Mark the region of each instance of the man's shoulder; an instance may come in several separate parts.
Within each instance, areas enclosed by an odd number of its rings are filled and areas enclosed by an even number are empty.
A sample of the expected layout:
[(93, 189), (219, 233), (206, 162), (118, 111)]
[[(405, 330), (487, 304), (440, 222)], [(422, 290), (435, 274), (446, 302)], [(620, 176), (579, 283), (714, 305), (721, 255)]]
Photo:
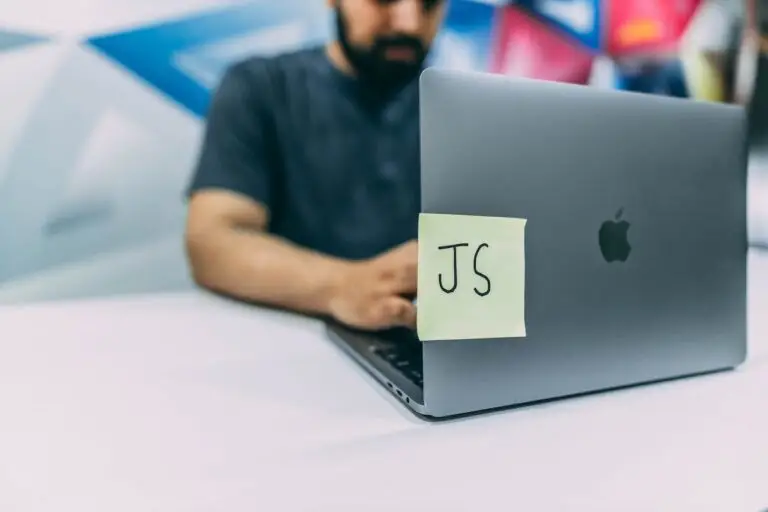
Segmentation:
[(324, 49), (318, 46), (291, 51), (269, 56), (254, 55), (234, 63), (227, 69), (227, 75), (236, 76), (241, 80), (253, 83), (262, 83), (266, 80), (284, 79), (292, 75), (303, 74), (314, 68), (325, 58)]

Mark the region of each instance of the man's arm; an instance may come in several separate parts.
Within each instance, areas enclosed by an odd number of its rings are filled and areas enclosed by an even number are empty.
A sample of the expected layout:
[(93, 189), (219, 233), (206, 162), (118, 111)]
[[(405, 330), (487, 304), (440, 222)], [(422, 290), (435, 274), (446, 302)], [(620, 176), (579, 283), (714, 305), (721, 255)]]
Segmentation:
[(344, 285), (344, 278), (353, 263), (316, 253), (265, 232), (268, 213), (264, 206), (248, 198), (228, 191), (212, 189), (196, 193), (190, 200), (186, 234), (186, 247), (194, 279), (200, 286), (235, 297), (314, 314), (330, 315), (333, 298)]
[(327, 314), (330, 297), (346, 266), (344, 262), (313, 253), (267, 233), (269, 209), (280, 197), (273, 197), (274, 183), (279, 180), (280, 161), (275, 151), (277, 143), (274, 125), (277, 91), (266, 59), (255, 59), (239, 63), (228, 69), (214, 95), (208, 112), (205, 131), (199, 158), (190, 188), (186, 234), (186, 247), (193, 277), (199, 285), (235, 297), (307, 312)]
[(214, 97), (209, 111), (201, 153), (191, 186), (186, 233), (186, 248), (194, 280), (202, 286), (235, 297), (304, 312), (330, 316), (341, 322), (361, 328), (384, 328), (396, 325), (412, 325), (416, 322), (413, 306), (403, 295), (416, 293), (416, 243), (407, 244), (374, 259), (360, 262), (343, 261), (302, 248), (268, 233), (270, 207), (281, 199), (274, 192), (281, 180), (279, 159), (275, 152), (277, 142), (273, 122), (275, 100), (274, 81), (269, 78), (266, 61), (249, 61), (235, 66), (227, 71)]
[(207, 190), (196, 193), (190, 202), (186, 234), (186, 247), (194, 279), (200, 286), (236, 297), (299, 311), (331, 317), (345, 324), (364, 329), (379, 329), (397, 326), (415, 327), (416, 315), (414, 305), (403, 296), (416, 293), (417, 262), (417, 243), (409, 242), (370, 260), (355, 262), (337, 259), (308, 250), (265, 232), (268, 212), (262, 205), (236, 193), (220, 190)]

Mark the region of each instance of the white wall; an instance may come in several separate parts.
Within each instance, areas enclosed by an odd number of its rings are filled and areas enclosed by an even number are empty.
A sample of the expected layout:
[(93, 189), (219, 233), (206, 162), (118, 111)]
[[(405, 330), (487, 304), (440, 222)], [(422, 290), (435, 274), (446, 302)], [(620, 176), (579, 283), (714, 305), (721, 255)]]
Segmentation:
[[(221, 10), (244, 3), (218, 0), (29, 0), (0, 3), (0, 104), (4, 105), (0, 122), (0, 302), (184, 289), (190, 287), (181, 241), (184, 216), (184, 191), (197, 153), (202, 125), (201, 118), (176, 100), (216, 85), (216, 67), (206, 80), (190, 65), (211, 60), (221, 68), (240, 54), (258, 39), (258, 24), (246, 33), (237, 30), (236, 19), (198, 22), (200, 43), (223, 43), (228, 39), (214, 33), (229, 28), (241, 41), (233, 46), (199, 44), (174, 50), (167, 64), (170, 71), (182, 70), (194, 80), (198, 89), (182, 90), (171, 84), (168, 95), (85, 43), (91, 37)], [(290, 15), (290, 1), (282, 0), (277, 9), (271, 1), (251, 2), (264, 20), (271, 21), (277, 14)], [(155, 41), (131, 41), (149, 60), (167, 50)], [(304, 44), (301, 38), (277, 44), (275, 33), (269, 36), (276, 49)], [(313, 14), (301, 0), (305, 17)]]
[[(202, 126), (200, 110), (226, 64), (247, 54), (281, 51), (324, 40), (330, 27), (324, 0), (254, 0), (250, 2), (215, 0), (20, 0), (0, 2), (0, 281), (0, 303), (9, 302), (186, 289), (191, 287), (182, 248), (184, 209), (183, 193), (196, 157)], [(488, 38), (481, 11), (465, 9), (453, 32), (444, 32), (435, 60), (443, 66), (470, 67), (484, 58), (480, 48), (469, 40)], [(768, 242), (768, 180), (754, 179), (751, 194), (752, 235)], [(87, 41), (91, 38), (161, 24), (157, 33), (141, 33), (133, 39), (107, 41), (120, 58), (109, 58)], [(595, 69), (611, 83), (611, 62), (603, 58)], [(133, 72), (117, 62), (130, 59)], [(173, 28), (178, 19), (187, 25)], [(502, 4), (496, 0), (483, 0), (488, 4)]]

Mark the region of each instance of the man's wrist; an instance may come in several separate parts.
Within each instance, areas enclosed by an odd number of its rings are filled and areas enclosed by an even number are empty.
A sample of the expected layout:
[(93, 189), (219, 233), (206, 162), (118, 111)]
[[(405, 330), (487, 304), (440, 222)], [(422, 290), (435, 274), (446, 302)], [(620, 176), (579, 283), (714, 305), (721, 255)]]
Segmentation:
[(339, 301), (344, 295), (349, 283), (349, 275), (358, 264), (357, 262), (342, 260), (333, 260), (328, 262), (323, 272), (323, 283), (320, 295), (320, 313), (331, 317), (335, 317), (335, 312)]

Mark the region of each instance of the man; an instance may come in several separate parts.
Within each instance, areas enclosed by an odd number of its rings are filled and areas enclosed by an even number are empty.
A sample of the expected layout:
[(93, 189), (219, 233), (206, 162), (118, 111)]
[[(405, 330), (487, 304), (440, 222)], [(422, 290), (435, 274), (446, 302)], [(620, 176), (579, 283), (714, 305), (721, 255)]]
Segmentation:
[(202, 150), (190, 191), (186, 244), (193, 276), (199, 285), (231, 296), (331, 318), (359, 329), (379, 329), (415, 325), (415, 309), (410, 299), (416, 294), (417, 221), (420, 208), (418, 79), (425, 57), (442, 21), (445, 7), (443, 0), (329, 0), (337, 20), (337, 38), (325, 47), (300, 51), (271, 58), (251, 58), (228, 69), (211, 104)]

